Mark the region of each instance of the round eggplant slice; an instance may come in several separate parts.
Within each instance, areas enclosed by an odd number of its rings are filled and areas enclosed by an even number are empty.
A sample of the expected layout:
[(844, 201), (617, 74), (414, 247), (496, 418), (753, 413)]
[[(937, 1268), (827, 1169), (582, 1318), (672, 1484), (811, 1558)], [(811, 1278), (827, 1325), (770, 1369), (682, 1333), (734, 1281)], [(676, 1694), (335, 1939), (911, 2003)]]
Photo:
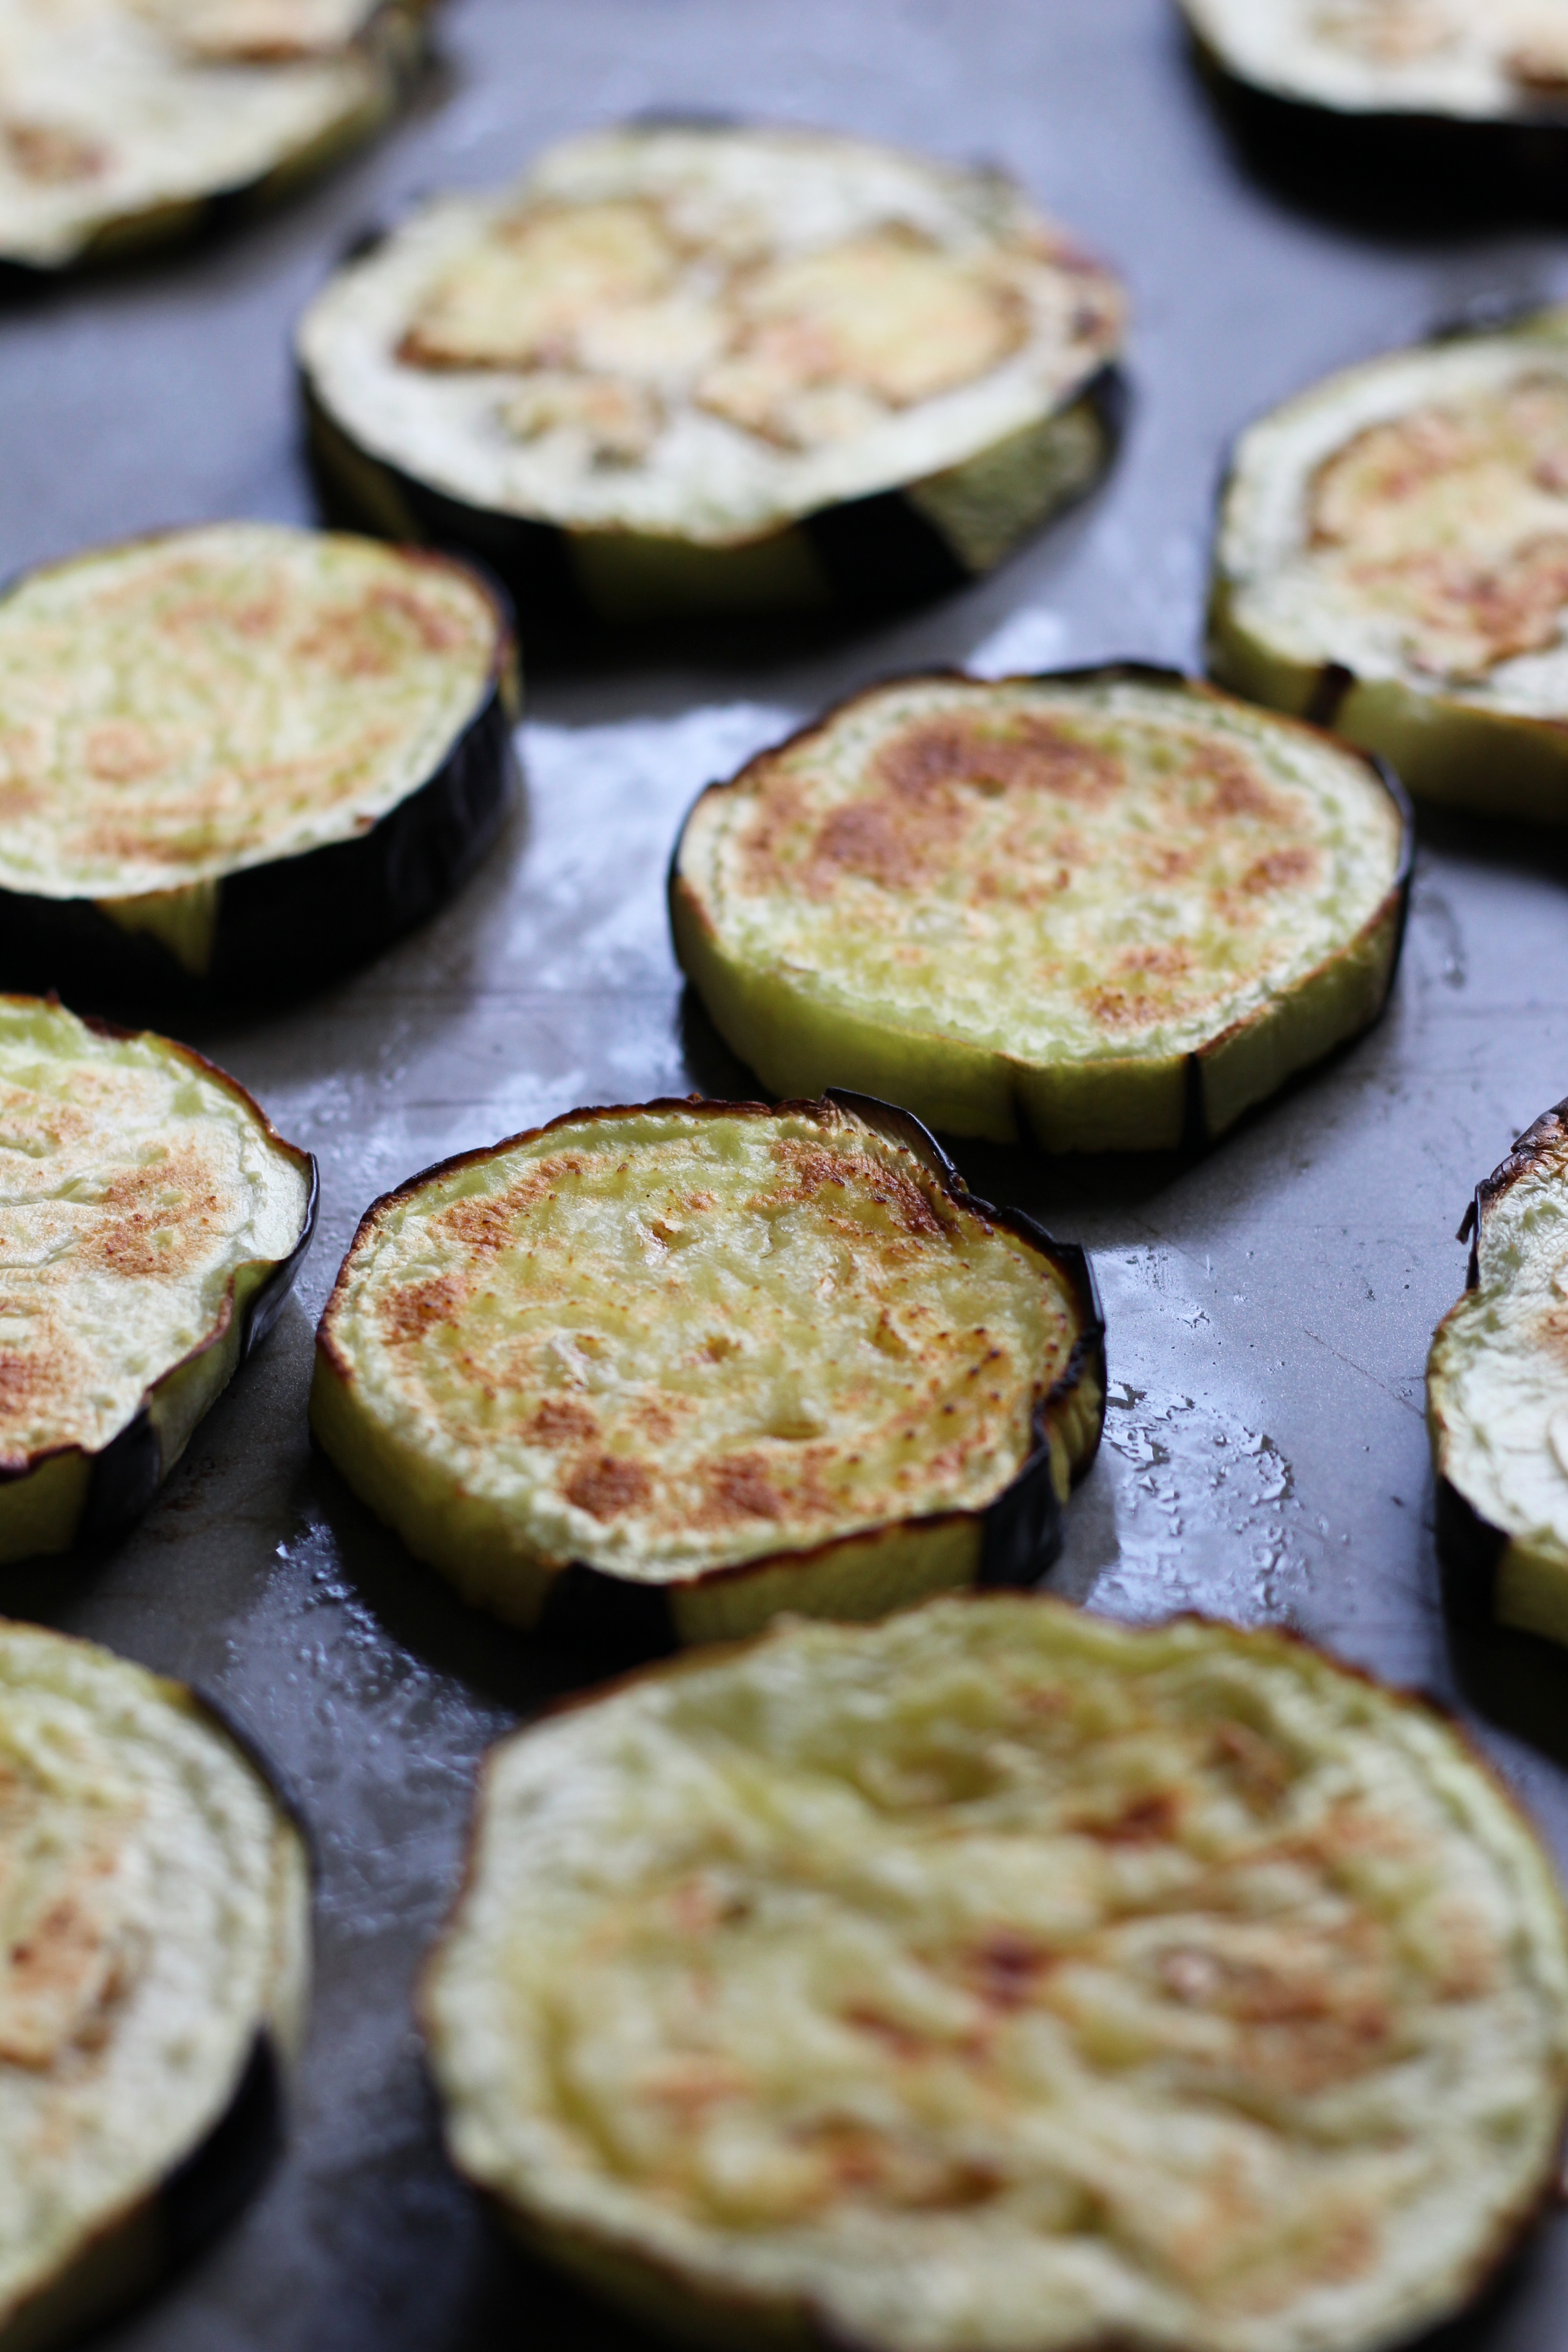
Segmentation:
[(919, 1124), (888, 1107), (848, 1097), (769, 1108), (692, 1100), (580, 1113), (427, 1171), (376, 1202), (362, 1221), (321, 1324), (310, 1417), (318, 1438), (361, 1497), (471, 1601), (524, 1626), (537, 1620), (668, 1642), (751, 1632), (780, 1611), (868, 1617), (940, 1588), (1033, 1578), (1058, 1545), (1062, 1503), (1098, 1447), (1104, 1404), (1103, 1329), (1086, 1259), (1019, 1214), (979, 1202)]
[(1125, 667), (985, 683), (955, 674), (916, 676), (868, 689), (698, 799), (671, 867), (671, 919), (678, 957), (726, 1042), (774, 1089), (795, 1093), (841, 1082), (895, 1099), (940, 1128), (1007, 1141), (1029, 1134), (1046, 1150), (1161, 1149), (1202, 1141), (1377, 1015), (1389, 990), (1401, 940), (1409, 867), (1408, 814), (1393, 780), (1317, 731), (1279, 722), (1172, 673)]
[(494, 593), (461, 564), (359, 538), (247, 522), (205, 526), (98, 551), (26, 575), (0, 602), (0, 981), (104, 1003), (214, 994), (278, 998), (363, 959), (439, 903), (494, 839), (512, 788), (515, 655), (510, 620)]
[(1305, 714), (1393, 762), (1414, 794), (1503, 817), (1568, 823), (1568, 310), (1550, 310), (1498, 331), (1452, 336), (1345, 371), (1291, 400), (1243, 435), (1223, 499), (1209, 613), (1209, 668), (1224, 683), (1279, 709)]
[(1337, 210), (1360, 209), (1422, 224), (1462, 214), (1541, 209), (1562, 215), (1568, 163), (1568, 5), (1552, 0), (1180, 0), (1197, 52), (1242, 148), (1263, 173)]
[(0, 1207), (0, 1564), (114, 1535), (143, 1509), (210, 1405), (279, 1313), (314, 1230), (317, 1187), (314, 1158), (282, 1140), (243, 1088), (193, 1051), (149, 1033), (134, 1034), (80, 1021), (54, 1001), (0, 996), (0, 1147), (5, 1175)]
[(39, 2352), (143, 2289), (254, 2184), (278, 2137), (286, 2075), (302, 2037), (309, 1973), (309, 1867), (300, 1832), (249, 1749), (190, 1691), (95, 1646), (37, 1627), (0, 1621), (0, 1759), (6, 1795), (0, 1837), (5, 1936), (0, 2004), (0, 2343), (7, 2352)]
[(683, 123), (636, 126), (576, 140), (546, 152), (519, 190), (434, 201), (335, 277), (304, 316), (298, 346), (315, 450), (328, 489), (348, 514), (397, 538), (447, 541), (479, 551), (516, 594), (526, 630), (667, 620), (689, 614), (906, 604), (984, 572), (1101, 471), (1113, 441), (1123, 301), (1119, 284), (1037, 215), (1010, 181), (825, 134)]
[(1540, 1118), (1477, 1192), (1459, 1235), (1472, 1240), (1467, 1289), (1436, 1331), (1427, 1370), (1428, 1423), (1438, 1481), (1438, 1541), (1463, 1601), (1507, 1624), (1568, 1643), (1568, 1370), (1563, 1357), (1563, 1301), (1568, 1296), (1568, 1102)]
[(1550, 1863), (1505, 1790), (1449, 1722), (1286, 1635), (1186, 1620), (1133, 1632), (1038, 1596), (939, 1600), (868, 1629), (792, 1623), (747, 1646), (643, 1673), (505, 1741), (487, 1759), (465, 1889), (424, 1982), (425, 2027), (453, 2157), (537, 2250), (694, 2344), (853, 2344), (872, 2352), (1084, 2352), (1113, 2343), (1185, 2352), (1370, 2352), (1449, 2316), (1481, 2288), (1553, 2185), (1568, 2084), (1568, 1932)]
[(326, 165), (376, 130), (394, 108), (424, 54), (425, 0), (0, 0), (0, 263), (37, 272), (111, 257), (189, 234), (239, 202), (267, 201)]

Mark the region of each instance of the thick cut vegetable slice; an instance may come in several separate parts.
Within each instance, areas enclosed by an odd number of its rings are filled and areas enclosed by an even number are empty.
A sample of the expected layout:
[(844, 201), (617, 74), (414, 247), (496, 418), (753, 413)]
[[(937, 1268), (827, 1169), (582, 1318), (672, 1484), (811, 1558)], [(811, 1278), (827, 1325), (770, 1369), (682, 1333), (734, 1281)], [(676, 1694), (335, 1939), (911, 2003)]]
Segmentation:
[(1204, 1139), (1377, 1015), (1390, 986), (1402, 932), (1408, 869), (1408, 827), (1400, 795), (1367, 761), (1312, 730), (1281, 724), (1170, 673), (1124, 667), (989, 683), (948, 674), (905, 678), (865, 691), (701, 797), (688, 820), (671, 868), (671, 917), (677, 952), (720, 1031), (769, 1086), (789, 1093), (847, 1084), (893, 1098), (941, 1128), (1007, 1140), (1030, 1133), (1047, 1149), (1154, 1149)]
[(1438, 1534), (1445, 1555), (1460, 1578), (1462, 1596), (1513, 1626), (1568, 1643), (1568, 1104), (1560, 1104), (1539, 1118), (1478, 1192), (1460, 1234), (1472, 1239), (1467, 1290), (1437, 1328), (1427, 1368), (1428, 1421), (1438, 1482)]
[(1448, 1721), (1283, 1634), (1193, 1622), (1131, 1632), (1038, 1597), (942, 1599), (866, 1630), (795, 1623), (746, 1647), (642, 1674), (502, 1743), (486, 1765), (465, 1888), (425, 1981), (426, 2032), (454, 2158), (537, 2249), (693, 2343), (849, 2343), (884, 2352), (1083, 2352), (1115, 2342), (1183, 2352), (1373, 2352), (1446, 2318), (1479, 2293), (1553, 2187), (1568, 2082), (1568, 1943), (1550, 1863), (1503, 1788)]
[(494, 838), (511, 787), (515, 655), (509, 619), (494, 594), (460, 564), (346, 536), (232, 522), (115, 546), (25, 576), (0, 605), (0, 979), (100, 999), (204, 989), (256, 995), (287, 993), (369, 954), (437, 904)]
[(47, 270), (190, 234), (222, 206), (276, 194), (365, 138), (390, 112), (424, 52), (424, 0), (0, 0), (0, 262)]
[(277, 2137), (283, 2070), (301, 2040), (309, 1972), (309, 1874), (301, 1835), (253, 1757), (192, 1692), (95, 1646), (34, 1627), (0, 1622), (0, 2347), (38, 2352), (137, 2292), (253, 2183)]
[(1259, 168), (1341, 209), (1362, 206), (1417, 221), (1520, 208), (1562, 212), (1563, 171), (1568, 163), (1568, 5), (1552, 0), (1179, 0), (1198, 52), (1242, 143)]
[(77, 1538), (103, 1538), (140, 1512), (179, 1456), (197, 1423), (279, 1312), (314, 1229), (317, 1174), (312, 1156), (283, 1141), (243, 1088), (200, 1056), (164, 1038), (85, 1024), (53, 1002), (0, 996), (0, 1562), (65, 1549)]
[(779, 1107), (674, 1101), (577, 1114), (416, 1177), (366, 1213), (320, 1326), (311, 1413), (316, 1434), (363, 1498), (471, 1600), (526, 1625), (551, 1600), (598, 1625), (698, 1637), (752, 1630), (782, 1609), (863, 1617), (939, 1587), (1036, 1575), (1058, 1539), (1060, 1505), (1098, 1446), (1105, 1395), (1102, 1328), (1086, 1260), (1022, 1216), (977, 1202), (918, 1123), (887, 1107), (847, 1097)]
[(1500, 816), (1568, 822), (1568, 310), (1552, 310), (1499, 331), (1454, 336), (1347, 370), (1289, 401), (1242, 436), (1223, 499), (1211, 593), (1209, 665), (1219, 680), (1276, 709), (1309, 715), (1394, 763), (1413, 793)]
[(685, 124), (636, 126), (569, 142), (543, 155), (521, 189), (500, 198), (437, 200), (337, 275), (301, 321), (298, 347), (318, 458), (347, 512), (396, 536), (471, 544), (507, 578), (529, 626), (664, 619), (689, 612), (908, 601), (984, 571), (1100, 470), (1115, 427), (1110, 369), (1121, 343), (1121, 290), (1002, 179), (817, 133)]

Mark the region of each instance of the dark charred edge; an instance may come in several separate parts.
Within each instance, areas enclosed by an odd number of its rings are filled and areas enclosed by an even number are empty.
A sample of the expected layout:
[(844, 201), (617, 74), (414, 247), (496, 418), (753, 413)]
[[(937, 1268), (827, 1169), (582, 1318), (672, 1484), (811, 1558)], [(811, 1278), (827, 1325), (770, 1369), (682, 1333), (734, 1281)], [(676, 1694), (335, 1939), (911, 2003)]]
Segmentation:
[(1428, 233), (1522, 217), (1560, 223), (1568, 218), (1568, 116), (1545, 107), (1532, 118), (1476, 120), (1414, 110), (1353, 111), (1268, 89), (1241, 78), (1194, 31), (1190, 47), (1222, 121), (1248, 169), (1290, 199), (1313, 210), (1390, 228)]
[[(337, 443), (388, 488), (424, 541), (444, 552), (479, 557), (508, 589), (530, 648), (563, 649), (592, 636), (645, 637), (662, 627), (700, 625), (702, 613), (688, 611), (643, 622), (608, 621), (584, 591), (572, 559), (573, 534), (566, 527), (461, 501), (363, 448), (321, 401), (303, 367), (298, 377), (307, 425), (307, 452), (323, 512), (351, 527), (385, 533), (382, 519), (359, 500), (331, 456)], [(835, 608), (845, 616), (872, 618), (910, 609), (962, 587), (975, 576), (901, 487), (817, 509), (796, 520), (826, 577)], [(1125, 376), (1112, 360), (1062, 402), (1058, 414), (1085, 402), (1091, 407), (1103, 446), (1094, 473), (1082, 488), (1041, 520), (1040, 529), (1092, 492), (1116, 457), (1128, 404)], [(717, 602), (709, 617), (722, 617)]]
[(74, 998), (114, 1005), (182, 1009), (215, 998), (240, 1003), (285, 1003), (358, 967), (430, 916), (465, 881), (494, 843), (518, 786), (510, 724), (499, 681), (433, 775), (383, 816), (367, 833), (230, 875), (221, 882), (213, 957), (205, 975), (192, 974), (162, 943), (144, 932), (126, 933), (90, 900), (54, 900), (0, 890), (0, 983), (42, 993), (68, 990)]
[(57, 262), (39, 262), (0, 252), (0, 301), (26, 299), (71, 278), (118, 275), (181, 247), (226, 238), (268, 210), (314, 186), (377, 138), (407, 99), (429, 57), (435, 0), (385, 0), (347, 45), (365, 56), (384, 85), (379, 101), (373, 96), (361, 115), (345, 119), (317, 158), (306, 166), (291, 155), (277, 159), (248, 179), (148, 207), (101, 225), (84, 244)]
[[(433, 2016), (432, 1984), (477, 1885), (479, 1844), (496, 1763), (503, 1751), (559, 1717), (589, 1709), (646, 1681), (699, 1674), (767, 1642), (788, 1638), (787, 1629), (775, 1623), (752, 1635), (647, 1662), (556, 1700), (490, 1746), (480, 1759), (456, 1887), (416, 1981), (413, 2007), (429, 2074), (436, 2076), (439, 2032)], [(435, 2083), (447, 2158), (513, 2241), (600, 2303), (642, 2319), (641, 2309), (592, 2275), (591, 2252), (607, 2242), (620, 2256), (631, 2255), (660, 2285), (686, 2298), (694, 2313), (736, 2315), (750, 2320), (776, 2314), (779, 2303), (717, 2290), (668, 2257), (587, 2226), (546, 2222), (467, 2168), (451, 2141), (446, 2099)], [(1553, 1893), (1565, 1935), (1568, 1924), (1559, 1876), (1539, 1825), (1521, 1797), (1451, 1706), (1423, 1690), (1385, 1681), (1367, 1668), (1338, 1656), (1291, 1624), (1244, 1626), (1194, 1611), (1180, 1611), (1151, 1624), (1117, 1624), (1116, 1633), (1135, 1642), (1175, 1623), (1201, 1627), (1247, 1646), (1306, 1654), (1327, 1664), (1340, 1678), (1437, 1724), (1530, 1839)], [(1532, 2236), (1562, 2201), (1561, 2137), (1568, 2123), (1568, 2068), (1559, 2067), (1554, 2105), (1558, 2122), (1538, 2179), (1499, 2220), (1489, 2241), (1479, 2246), (1447, 2309), (1422, 2322), (1421, 2343), (1446, 2347), (1452, 2329), (1492, 2310), (1509, 2287)], [(875, 2352), (832, 2325), (808, 2295), (795, 2298), (814, 2352)], [(1078, 2352), (1134, 2352), (1131, 2344), (1114, 2327), (1086, 2340)], [(1058, 1612), (1081, 1613), (1060, 1595), (1037, 1590), (1011, 1597)], [(974, 1591), (933, 1596), (922, 1608), (966, 1601), (983, 1606), (989, 1595)], [(565, 2241), (587, 2258), (575, 2262), (558, 2252)], [(845, 1633), (870, 1634), (870, 1625), (844, 1625)]]
[(1080, 1326), (1064, 1370), (1034, 1409), (1030, 1454), (1006, 1487), (981, 1508), (879, 1523), (800, 1550), (766, 1554), (706, 1572), (679, 1585), (645, 1585), (581, 1561), (571, 1562), (552, 1577), (535, 1630), (544, 1637), (595, 1643), (641, 1657), (664, 1656), (679, 1648), (673, 1602), (678, 1591), (736, 1582), (786, 1565), (800, 1566), (906, 1528), (966, 1517), (982, 1522), (982, 1549), (977, 1581), (989, 1586), (1030, 1584), (1047, 1570), (1061, 1549), (1064, 1521), (1052, 1475), (1056, 1443), (1047, 1425), (1050, 1407), (1072, 1395), (1089, 1374), (1097, 1381), (1100, 1403), (1092, 1443), (1068, 1471), (1075, 1486), (1093, 1465), (1102, 1434), (1107, 1379), (1103, 1309), (1089, 1258), (1079, 1244), (1060, 1243), (1026, 1213), (988, 1203), (971, 1192), (961, 1172), (923, 1123), (896, 1105), (846, 1090), (830, 1088), (819, 1101), (734, 1102), (698, 1097), (656, 1098), (641, 1105), (596, 1108), (563, 1114), (537, 1129), (448, 1158), (412, 1176), (372, 1203), (360, 1219), (318, 1326), (317, 1348), (340, 1380), (352, 1383), (352, 1369), (338, 1352), (329, 1322), (357, 1248), (385, 1208), (437, 1180), (581, 1121), (665, 1111), (708, 1117), (819, 1116), (828, 1105), (918, 1158), (958, 1207), (1017, 1236), (1068, 1282)]
[(1568, 1097), (1543, 1112), (1516, 1140), (1503, 1161), (1478, 1186), (1457, 1238), (1471, 1237), (1472, 1244), (1467, 1289), (1479, 1286), (1479, 1246), (1493, 1209), (1514, 1183), (1530, 1172), (1552, 1149), (1563, 1150), (1568, 1143)]

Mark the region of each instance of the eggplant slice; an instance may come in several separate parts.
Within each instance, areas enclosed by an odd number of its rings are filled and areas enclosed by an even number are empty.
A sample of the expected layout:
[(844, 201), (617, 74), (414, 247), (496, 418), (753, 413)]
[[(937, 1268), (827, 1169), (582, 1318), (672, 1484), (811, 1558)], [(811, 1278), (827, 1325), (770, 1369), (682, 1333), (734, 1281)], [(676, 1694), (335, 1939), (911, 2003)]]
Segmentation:
[(0, 602), (0, 981), (104, 1004), (221, 995), (279, 999), (363, 960), (438, 905), (494, 840), (514, 784), (515, 649), (509, 615), (494, 592), (459, 563), (359, 538), (247, 522), (211, 525), (100, 550), (26, 575)]
[(454, 2158), (538, 2252), (694, 2344), (853, 2344), (872, 2352), (1087, 2352), (1114, 2343), (1183, 2352), (1370, 2352), (1449, 2316), (1480, 2291), (1553, 2187), (1568, 2086), (1568, 1929), (1549, 1860), (1505, 1790), (1449, 1721), (1284, 1634), (1188, 1620), (1133, 1632), (1039, 1596), (944, 1598), (868, 1629), (794, 1623), (744, 1647), (642, 1673), (504, 1741), (487, 1759), (464, 1891), (424, 1982), (426, 2035)]
[(1426, 226), (1472, 215), (1544, 212), (1561, 217), (1568, 199), (1568, 6), (1559, 0), (1179, 0), (1199, 58), (1246, 155), (1264, 175), (1323, 205)]
[(0, 0), (0, 264), (37, 272), (112, 257), (188, 235), (225, 210), (279, 195), (372, 134), (392, 111), (424, 57), (426, 0)]
[(673, 619), (693, 613), (894, 605), (945, 590), (991, 567), (1101, 471), (1114, 440), (1123, 299), (1118, 283), (1040, 216), (1009, 181), (826, 134), (687, 123), (632, 125), (549, 150), (520, 188), (495, 197), (439, 198), (341, 270), (306, 312), (297, 342), (315, 454), (330, 494), (348, 516), (391, 535), (471, 547), (500, 573), (517, 598), (525, 630)]
[(945, 1587), (1033, 1578), (1057, 1548), (1062, 1503), (1098, 1447), (1104, 1406), (1103, 1328), (1087, 1261), (1022, 1215), (977, 1202), (919, 1123), (887, 1106), (845, 1097), (779, 1107), (676, 1100), (581, 1112), (419, 1175), (374, 1205), (361, 1223), (321, 1324), (310, 1418), (318, 1438), (363, 1500), (472, 1601), (522, 1626), (541, 1617), (614, 1636), (694, 1640), (751, 1632), (781, 1610), (864, 1617)]
[(0, 1564), (110, 1538), (140, 1514), (183, 1451), (195, 1425), (279, 1313), (313, 1234), (318, 1190), (314, 1158), (282, 1140), (245, 1090), (200, 1055), (163, 1037), (81, 1022), (54, 1001), (0, 996), (0, 1146), (5, 1178), (0, 1207)]
[(1561, 1103), (1540, 1118), (1477, 1192), (1459, 1234), (1472, 1241), (1466, 1292), (1437, 1327), (1427, 1367), (1428, 1423), (1437, 1478), (1437, 1538), (1461, 1603), (1509, 1625), (1568, 1643), (1568, 1372), (1562, 1351), (1568, 1297), (1568, 1103)]
[(1222, 500), (1209, 613), (1209, 667), (1220, 681), (1277, 709), (1304, 714), (1393, 762), (1413, 794), (1492, 815), (1562, 824), (1568, 815), (1568, 309), (1538, 312), (1503, 330), (1447, 336), (1335, 374), (1266, 416), (1242, 436)]
[(7, 1791), (2, 1835), (5, 1961), (0, 1971), (0, 2345), (5, 2352), (38, 2352), (146, 2288), (197, 2232), (226, 2216), (273, 2152), (287, 2073), (302, 2040), (310, 1968), (309, 1872), (303, 1837), (253, 1754), (193, 1692), (96, 1646), (37, 1627), (0, 1621), (0, 1750)]
[(941, 1129), (1007, 1141), (1030, 1133), (1046, 1150), (1163, 1149), (1203, 1141), (1378, 1014), (1391, 985), (1402, 935), (1409, 868), (1408, 814), (1393, 779), (1317, 731), (1283, 724), (1175, 674), (1128, 666), (985, 683), (953, 673), (910, 677), (864, 691), (698, 799), (671, 867), (671, 919), (677, 954), (723, 1037), (771, 1087), (795, 1094), (843, 1083), (897, 1100)]

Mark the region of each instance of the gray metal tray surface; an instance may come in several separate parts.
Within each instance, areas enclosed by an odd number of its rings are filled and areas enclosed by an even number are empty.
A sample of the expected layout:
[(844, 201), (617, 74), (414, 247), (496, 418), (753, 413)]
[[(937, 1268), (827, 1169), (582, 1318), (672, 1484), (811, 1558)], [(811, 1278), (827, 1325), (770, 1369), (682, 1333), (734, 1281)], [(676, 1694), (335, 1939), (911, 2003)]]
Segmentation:
[[(314, 2026), (287, 2150), (246, 2212), (166, 2287), (104, 2337), (121, 2352), (455, 2352), (517, 2341), (637, 2346), (637, 2332), (514, 2253), (444, 2164), (409, 2001), (417, 1967), (456, 1886), (476, 1764), (489, 1740), (607, 1661), (516, 1636), (471, 1612), (383, 1532), (309, 1446), (305, 1415), (314, 1320), (362, 1209), (415, 1169), (584, 1104), (744, 1084), (684, 994), (667, 941), (661, 886), (675, 824), (695, 791), (803, 715), (878, 675), (935, 661), (1024, 669), (1125, 655), (1195, 666), (1214, 490), (1228, 440), (1250, 415), (1331, 367), (1410, 339), (1478, 299), (1543, 297), (1568, 287), (1568, 247), (1542, 235), (1395, 242), (1294, 213), (1247, 179), (1224, 143), (1164, 0), (794, 0), (787, 9), (704, 0), (455, 0), (440, 20), (444, 67), (380, 147), (291, 206), (190, 253), (22, 297), (0, 316), (0, 562), (7, 571), (148, 527), (237, 513), (310, 520), (287, 339), (292, 319), (354, 233), (429, 188), (505, 180), (546, 140), (645, 108), (695, 107), (821, 123), (1006, 166), (1130, 278), (1135, 305), (1129, 436), (1107, 486), (989, 582), (895, 625), (830, 636), (719, 636), (531, 678), (524, 807), (479, 875), (440, 918), (351, 982), (277, 1019), (197, 1025), (192, 1040), (237, 1074), (323, 1167), (321, 1234), (282, 1324), (209, 1418), (142, 1526), (107, 1558), (41, 1563), (0, 1578), (0, 1607), (85, 1633), (215, 1692), (279, 1764), (313, 1823), (320, 1864)], [(1200, 1158), (1065, 1163), (961, 1149), (970, 1180), (1090, 1245), (1107, 1301), (1111, 1391), (1102, 1457), (1077, 1499), (1054, 1588), (1122, 1615), (1190, 1608), (1294, 1623), (1337, 1651), (1458, 1706), (1568, 1861), (1568, 1658), (1521, 1638), (1458, 1636), (1446, 1619), (1433, 1546), (1422, 1371), (1430, 1332), (1464, 1280), (1455, 1229), (1474, 1183), (1568, 1084), (1568, 843), (1473, 824), (1423, 822), (1411, 929), (1394, 1003), (1378, 1028)], [(1496, 2352), (1568, 2347), (1568, 2222), (1552, 2221), (1502, 2294), (1457, 2333)]]

